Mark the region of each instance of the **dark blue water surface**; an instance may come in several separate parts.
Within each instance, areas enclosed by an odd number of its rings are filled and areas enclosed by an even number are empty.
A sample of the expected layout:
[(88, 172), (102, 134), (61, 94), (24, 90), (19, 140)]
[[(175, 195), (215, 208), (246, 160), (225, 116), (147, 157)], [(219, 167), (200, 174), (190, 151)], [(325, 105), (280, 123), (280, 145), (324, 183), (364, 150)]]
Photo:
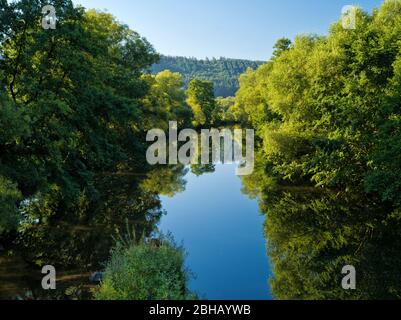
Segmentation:
[(182, 241), (188, 253), (187, 265), (197, 277), (190, 282), (190, 288), (203, 297), (211, 300), (222, 299), (253, 299), (262, 300), (271, 298), (268, 286), (268, 280), (270, 273), (263, 230), (264, 217), (259, 214), (257, 200), (251, 200), (241, 192), (241, 179), (235, 175), (235, 165), (217, 165), (215, 173), (206, 174), (198, 177), (190, 173), (186, 176), (187, 184), (184, 192), (171, 198), (166, 197), (162, 198), (164, 208), (168, 213), (162, 220), (160, 227), (164, 232), (170, 231), (178, 243)]

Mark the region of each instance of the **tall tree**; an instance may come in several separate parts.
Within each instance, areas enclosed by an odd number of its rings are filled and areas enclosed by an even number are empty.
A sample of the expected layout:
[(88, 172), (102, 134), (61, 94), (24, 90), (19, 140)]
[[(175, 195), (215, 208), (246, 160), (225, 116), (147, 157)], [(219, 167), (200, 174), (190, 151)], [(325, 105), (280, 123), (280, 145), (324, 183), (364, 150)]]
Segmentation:
[(187, 104), (191, 107), (194, 114), (194, 126), (210, 126), (213, 122), (212, 116), (214, 111), (216, 107), (216, 103), (214, 95), (213, 83), (209, 81), (205, 81), (197, 79), (190, 81), (189, 87), (187, 91)]
[(186, 128), (191, 125), (192, 115), (191, 109), (186, 103), (186, 95), (183, 86), (184, 86), (182, 76), (178, 73), (172, 73), (169, 69), (154, 76), (149, 74), (143, 76), (143, 77), (150, 87), (149, 91), (142, 101), (143, 117), (145, 122), (144, 125), (144, 129), (161, 128), (159, 129), (168, 130), (169, 125), (168, 121), (176, 121), (179, 127)]

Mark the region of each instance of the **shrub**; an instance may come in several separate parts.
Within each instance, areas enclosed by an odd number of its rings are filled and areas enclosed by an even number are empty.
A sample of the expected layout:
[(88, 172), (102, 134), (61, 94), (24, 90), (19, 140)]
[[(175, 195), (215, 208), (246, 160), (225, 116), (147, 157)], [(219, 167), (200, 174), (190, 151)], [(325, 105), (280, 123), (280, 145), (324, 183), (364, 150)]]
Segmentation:
[(150, 240), (137, 243), (123, 244), (120, 242), (113, 251), (111, 258), (107, 264), (103, 280), (99, 288), (95, 290), (95, 299), (100, 300), (183, 300), (193, 298), (187, 287), (189, 276), (189, 272), (184, 268), (185, 253), (182, 247), (178, 247), (171, 238), (158, 241)]

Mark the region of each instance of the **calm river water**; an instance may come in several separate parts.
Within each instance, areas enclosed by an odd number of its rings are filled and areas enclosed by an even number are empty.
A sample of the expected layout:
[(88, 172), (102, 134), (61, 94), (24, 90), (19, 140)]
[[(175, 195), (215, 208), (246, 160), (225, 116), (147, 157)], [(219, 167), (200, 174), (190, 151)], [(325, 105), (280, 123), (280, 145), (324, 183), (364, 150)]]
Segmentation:
[(202, 297), (213, 300), (218, 299), (253, 299), (262, 300), (271, 298), (268, 287), (269, 267), (263, 230), (264, 218), (259, 212), (257, 201), (251, 200), (241, 192), (241, 179), (235, 175), (235, 165), (217, 165), (214, 173), (205, 174), (199, 177), (191, 173), (186, 176), (187, 183), (185, 191), (171, 198), (162, 197), (163, 208), (167, 211), (167, 215), (162, 218), (160, 229), (172, 233), (177, 242), (182, 242), (188, 254), (187, 265), (196, 276), (191, 282), (191, 289), (195, 291)]

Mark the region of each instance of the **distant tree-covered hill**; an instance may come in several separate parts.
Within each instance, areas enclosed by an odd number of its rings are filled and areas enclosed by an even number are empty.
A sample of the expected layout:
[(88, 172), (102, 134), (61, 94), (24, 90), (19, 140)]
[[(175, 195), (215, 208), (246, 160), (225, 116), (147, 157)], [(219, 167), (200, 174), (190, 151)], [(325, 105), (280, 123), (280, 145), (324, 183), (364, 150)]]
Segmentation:
[(238, 77), (249, 68), (256, 69), (264, 62), (238, 59), (233, 59), (225, 58), (200, 60), (195, 58), (180, 57), (162, 56), (160, 62), (151, 67), (151, 73), (157, 73), (166, 70), (170, 70), (174, 72), (178, 72), (182, 74), (186, 85), (194, 78), (198, 78), (202, 80), (208, 80), (213, 82), (215, 87), (215, 95), (223, 97), (234, 96), (239, 87)]

